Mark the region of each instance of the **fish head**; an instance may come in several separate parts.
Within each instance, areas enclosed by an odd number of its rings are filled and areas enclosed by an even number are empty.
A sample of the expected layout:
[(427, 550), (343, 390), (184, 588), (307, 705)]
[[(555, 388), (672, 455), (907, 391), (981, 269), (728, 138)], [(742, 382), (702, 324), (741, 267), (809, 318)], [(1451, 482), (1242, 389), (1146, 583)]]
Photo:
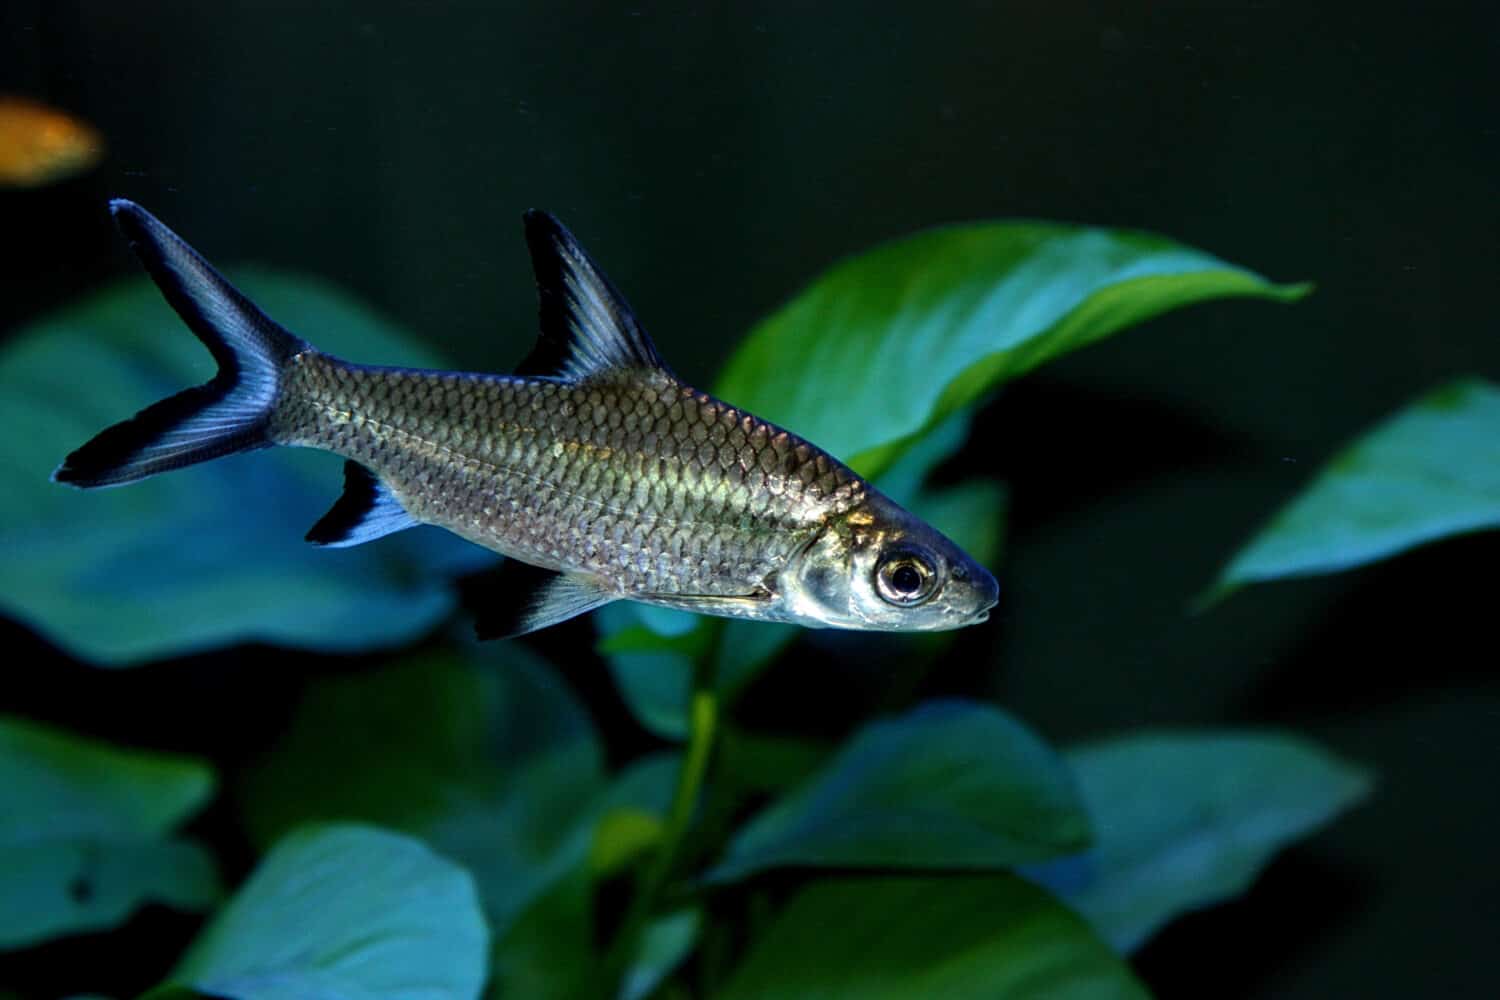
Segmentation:
[(998, 599), (998, 585), (993, 575), (944, 535), (873, 489), (857, 507), (835, 518), (788, 566), (782, 575), (782, 592), (791, 618), (806, 624), (865, 630), (900, 631), (938, 631), (982, 623)]

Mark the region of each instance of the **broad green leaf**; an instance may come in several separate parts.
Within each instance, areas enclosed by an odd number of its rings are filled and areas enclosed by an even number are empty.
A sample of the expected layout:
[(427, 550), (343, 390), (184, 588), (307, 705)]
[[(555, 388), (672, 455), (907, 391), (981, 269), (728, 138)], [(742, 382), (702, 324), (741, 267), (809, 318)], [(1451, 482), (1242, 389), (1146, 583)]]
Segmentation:
[(0, 718), (0, 887), (0, 949), (23, 947), (63, 934), (109, 929), (123, 922), (141, 905), (153, 901), (186, 910), (208, 909), (222, 895), (213, 860), (200, 845), (171, 838), (171, 831), (200, 809), (214, 793), (214, 775), (207, 765), (194, 759), (111, 746), (17, 718)]
[[(493, 557), (436, 529), (423, 528), (349, 549), (318, 549), (302, 537), (340, 494), (339, 462), (332, 457), (282, 448), (222, 459), (116, 489), (80, 491), (48, 481), (61, 458), (101, 430), (157, 400), (212, 376), (213, 361), (146, 279), (124, 282), (29, 327), (0, 349), (0, 423), (10, 429), (0, 456), (0, 610), (27, 622), (74, 655), (114, 667), (250, 640), (336, 651), (368, 650), (404, 643), (430, 629), (455, 607), (449, 577)], [(435, 366), (437, 357), (351, 299), (309, 278), (246, 269), (233, 277), (269, 314), (332, 353), (371, 363)]]
[(915, 441), (880, 475), (876, 485), (886, 494), (946, 535), (982, 564), (994, 569), (999, 562), (1007, 496), (1001, 483), (986, 479), (962, 481), (955, 485), (936, 486), (928, 482), (933, 472), (961, 448), (969, 436), (973, 415), (971, 410), (958, 410)]
[(1067, 753), (1097, 831), (1097, 844), (1085, 855), (1034, 867), (1026, 875), (1052, 890), (1092, 922), (1099, 934), (1122, 952), (1132, 951), (1175, 915), (1233, 897), (1246, 889), (1278, 850), (1320, 828), (1369, 794), (1369, 774), (1300, 739), (1268, 733), (1142, 733), (1077, 749)]
[(1002, 874), (956, 878), (898, 877), (820, 880), (799, 892), (753, 948), (717, 1000), (788, 997), (804, 1000), (903, 1000), (916, 997), (961, 1000), (1144, 1000), (1148, 995), (1129, 970), (1073, 913), (1018, 877)]
[(364, 825), (307, 826), (280, 841), (231, 901), (195, 941), (168, 980), (210, 994), (244, 1000), (474, 1000), (485, 981), (488, 934), (471, 878), (465, 871), (412, 838)]
[(248, 828), (258, 843), (267, 843), (294, 826), (317, 820), (363, 820), (415, 834), (472, 872), (498, 943), (514, 919), (570, 871), (585, 864), (593, 829), (583, 827), (604, 787), (601, 754), (589, 719), (553, 673), (514, 643), (418, 654), (379, 671), (315, 680), (276, 750), (252, 769), (240, 796)]
[(908, 505), (927, 485), (934, 472), (962, 448), (971, 433), (974, 413), (972, 409), (963, 409), (955, 412), (917, 438), (889, 465), (881, 471), (876, 484), (882, 491), (902, 505)]
[(1220, 597), (1243, 584), (1279, 578), (1336, 572), (1396, 554), (1407, 549), (1452, 535), (1500, 526), (1500, 388), (1479, 380), (1460, 380), (1427, 395), (1364, 435), (1331, 461), (1290, 505), (1283, 509), (1223, 571), (1211, 597)]
[(1306, 293), (1308, 286), (1278, 286), (1202, 252), (1151, 234), (1033, 222), (998, 222), (941, 227), (883, 245), (839, 263), (756, 328), (734, 354), (718, 382), (716, 392), (736, 405), (786, 426), (849, 462), (865, 476), (879, 476), (916, 437), (995, 387), (1047, 361), (1171, 309), (1210, 299), (1248, 296), (1292, 302)]
[(1089, 823), (1073, 781), (1061, 759), (1020, 723), (991, 707), (960, 701), (928, 702), (905, 715), (868, 724), (812, 778), (753, 818), (730, 843), (722, 860), (705, 877), (716, 882), (738, 879), (769, 868), (791, 866), (939, 869), (1000, 869), (1078, 851), (1089, 843)]

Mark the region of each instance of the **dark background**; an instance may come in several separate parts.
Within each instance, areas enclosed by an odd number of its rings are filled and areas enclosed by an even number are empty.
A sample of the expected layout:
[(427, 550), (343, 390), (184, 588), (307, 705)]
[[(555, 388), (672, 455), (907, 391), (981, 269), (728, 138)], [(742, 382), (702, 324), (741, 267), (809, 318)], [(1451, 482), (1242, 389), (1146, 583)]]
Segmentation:
[[(107, 196), (136, 198), (221, 264), (252, 260), (320, 274), (363, 296), (467, 368), (504, 369), (527, 350), (535, 307), (518, 214), (539, 205), (564, 218), (628, 295), (678, 372), (705, 385), (751, 323), (840, 256), (942, 221), (1021, 216), (1154, 229), (1281, 280), (1314, 279), (1319, 291), (1297, 307), (1235, 301), (1194, 308), (1084, 351), (1011, 388), (986, 409), (959, 470), (990, 469), (1011, 483), (1013, 508), (1001, 611), (927, 686), (989, 693), (1058, 743), (1148, 725), (1275, 725), (1303, 732), (1379, 771), (1373, 802), (1277, 862), (1242, 902), (1178, 922), (1143, 952), (1138, 966), (1164, 997), (1490, 996), (1500, 923), (1496, 637), (1496, 535), (1456, 540), (1351, 575), (1250, 589), (1203, 616), (1186, 608), (1235, 548), (1345, 440), (1440, 381), (1467, 372), (1500, 379), (1500, 344), (1490, 306), (1498, 266), (1500, 18), (1495, 5), (1116, 4), (451, 5), (392, 3), (83, 3), (7, 0), (0, 7), (0, 92), (39, 96), (96, 124), (111, 146), (102, 170), (38, 192), (0, 191), (0, 332), (136, 270), (103, 211)], [(61, 661), (7, 673), (0, 709), (30, 711), (148, 744), (247, 747), (269, 739), (295, 688), (296, 656), (280, 677), (255, 676), (233, 656), (107, 676)], [(838, 697), (838, 684), (803, 677), (812, 704)], [(575, 665), (569, 678), (585, 690), (605, 677)], [(11, 628), (11, 649), (38, 649), (22, 628)]]

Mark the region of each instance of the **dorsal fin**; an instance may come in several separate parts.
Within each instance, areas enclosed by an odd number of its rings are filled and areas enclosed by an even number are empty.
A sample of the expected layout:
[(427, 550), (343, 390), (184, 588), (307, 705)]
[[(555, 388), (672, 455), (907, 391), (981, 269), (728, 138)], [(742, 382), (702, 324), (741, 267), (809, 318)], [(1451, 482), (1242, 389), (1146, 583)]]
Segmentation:
[(345, 461), (345, 490), (329, 511), (307, 532), (306, 540), (314, 544), (327, 547), (345, 547), (357, 545), (419, 524), (404, 508), (385, 484), (365, 467), (353, 461)]
[(533, 350), (517, 369), (517, 374), (550, 376), (579, 381), (618, 369), (666, 369), (650, 339), (636, 319), (628, 303), (558, 219), (544, 211), (533, 209), (524, 214), (525, 231), (538, 289), (540, 336)]

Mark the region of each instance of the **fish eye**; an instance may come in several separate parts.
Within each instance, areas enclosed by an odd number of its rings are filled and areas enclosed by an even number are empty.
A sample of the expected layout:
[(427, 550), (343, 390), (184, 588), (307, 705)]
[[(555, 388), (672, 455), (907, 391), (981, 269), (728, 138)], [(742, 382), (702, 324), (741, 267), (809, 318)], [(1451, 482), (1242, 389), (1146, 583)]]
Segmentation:
[(885, 556), (878, 565), (875, 573), (877, 591), (882, 599), (891, 604), (904, 607), (914, 606), (928, 599), (936, 591), (937, 575), (932, 560), (924, 554), (907, 549), (902, 549)]

